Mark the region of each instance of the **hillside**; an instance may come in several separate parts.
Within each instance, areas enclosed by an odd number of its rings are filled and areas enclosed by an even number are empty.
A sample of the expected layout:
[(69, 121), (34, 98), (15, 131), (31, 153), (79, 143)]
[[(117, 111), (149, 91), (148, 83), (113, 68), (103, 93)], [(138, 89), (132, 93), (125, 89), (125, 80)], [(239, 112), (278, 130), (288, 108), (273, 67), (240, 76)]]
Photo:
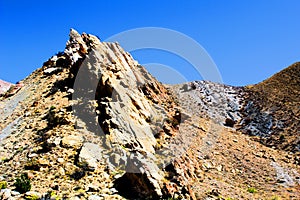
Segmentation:
[(251, 97), (262, 110), (271, 114), (275, 118), (280, 119), (279, 123), (273, 125), (273, 131), (270, 137), (264, 139), (261, 141), (269, 146), (276, 146), (276, 148), (280, 148), (289, 151), (295, 152), (295, 153), (300, 151), (300, 141), (299, 137), (300, 129), (300, 63), (296, 63), (285, 69), (266, 80), (260, 83), (248, 88), (248, 90), (251, 94)]
[[(300, 199), (300, 172), (299, 151), (295, 145), (299, 128), (298, 120), (299, 108), (297, 81), (299, 77), (299, 67), (289, 68), (295, 76), (288, 89), (296, 89), (289, 98), (283, 91), (279, 98), (271, 89), (289, 83), (288, 79), (277, 82), (281, 76), (290, 77), (283, 71), (272, 78), (252, 87), (236, 87), (213, 83), (208, 81), (198, 81), (177, 85), (165, 85), (159, 82), (116, 43), (101, 42), (96, 36), (84, 33), (80, 35), (72, 28), (65, 50), (53, 56), (29, 76), (0, 98), (0, 185), (1, 189), (0, 198), (5, 199), (163, 199)], [(283, 136), (294, 142), (289, 144), (290, 148), (283, 148), (280, 143), (274, 145), (266, 141), (286, 133), (291, 134)], [(281, 130), (277, 128), (281, 122), (283, 114), (289, 109), (296, 113), (288, 113), (291, 123), (284, 122), (284, 126)], [(280, 103), (282, 98), (287, 98), (287, 106)], [(280, 105), (278, 109), (272, 113), (273, 105)], [(271, 99), (267, 94), (274, 95)]]

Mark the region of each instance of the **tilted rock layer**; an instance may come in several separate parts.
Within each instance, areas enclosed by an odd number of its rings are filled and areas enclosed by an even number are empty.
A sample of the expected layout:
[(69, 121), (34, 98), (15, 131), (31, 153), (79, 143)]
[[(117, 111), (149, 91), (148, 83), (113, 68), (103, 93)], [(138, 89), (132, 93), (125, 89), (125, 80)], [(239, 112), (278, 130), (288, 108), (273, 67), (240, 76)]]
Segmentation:
[[(0, 108), (0, 164), (1, 170), (0, 181), (7, 184), (8, 189), (0, 191), (1, 198), (10, 197), (14, 199), (36, 196), (43, 199), (60, 198), (85, 199), (218, 199), (269, 199), (273, 198), (296, 199), (300, 198), (299, 189), (299, 120), (299, 64), (295, 64), (286, 70), (257, 85), (245, 87), (235, 87), (204, 81), (199, 81), (177, 85), (163, 85), (152, 76), (116, 43), (101, 42), (97, 37), (85, 33), (81, 35), (71, 28), (70, 37), (63, 52), (59, 52), (44, 63), (42, 67), (34, 72), (13, 92), (1, 97)], [(16, 179), (25, 173), (31, 184), (31, 191), (25, 194), (15, 185)], [(276, 91), (284, 85), (290, 91), (288, 98), (286, 93)], [(295, 76), (291, 83), (289, 72)]]

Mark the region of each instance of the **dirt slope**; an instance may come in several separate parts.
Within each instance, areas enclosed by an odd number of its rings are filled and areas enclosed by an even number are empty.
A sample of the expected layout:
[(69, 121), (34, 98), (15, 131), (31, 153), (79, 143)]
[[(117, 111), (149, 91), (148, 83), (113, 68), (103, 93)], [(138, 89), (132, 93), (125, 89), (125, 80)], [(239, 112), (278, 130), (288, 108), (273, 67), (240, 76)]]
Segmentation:
[[(103, 43), (95, 36), (84, 33), (80, 35), (72, 29), (64, 51), (52, 57), (28, 77), (15, 89), (0, 98), (0, 186), (7, 182), (7, 189), (0, 192), (0, 199), (22, 199), (26, 198), (55, 199), (300, 199), (300, 170), (295, 143), (291, 143), (289, 148), (283, 148), (278, 144), (264, 143), (265, 139), (281, 134), (290, 133), (283, 138), (296, 142), (298, 130), (299, 84), (299, 64), (286, 69), (296, 76), (291, 81), (276, 77), (290, 78), (285, 72), (253, 87), (234, 87), (202, 81), (173, 86), (163, 85), (153, 77), (116, 43)], [(16, 179), (25, 173), (32, 184), (30, 192), (22, 191), (15, 185)], [(286, 92), (276, 96), (278, 92), (271, 89), (291, 82), (290, 90), (294, 91), (288, 98)], [(285, 112), (289, 113), (289, 124), (284, 121), (283, 132), (278, 129)], [(272, 113), (273, 105), (282, 106)], [(282, 99), (286, 99), (287, 104), (280, 105)], [(271, 122), (278, 125), (269, 126)]]

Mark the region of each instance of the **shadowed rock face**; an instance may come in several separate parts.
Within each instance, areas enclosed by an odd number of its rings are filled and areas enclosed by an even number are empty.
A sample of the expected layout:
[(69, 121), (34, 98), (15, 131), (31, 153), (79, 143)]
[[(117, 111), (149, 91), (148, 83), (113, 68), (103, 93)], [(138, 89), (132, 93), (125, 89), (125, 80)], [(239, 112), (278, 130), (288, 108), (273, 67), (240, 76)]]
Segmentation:
[[(0, 180), (7, 181), (9, 190), (5, 192), (17, 198), (23, 198), (27, 195), (11, 192), (16, 177), (25, 172), (31, 180), (32, 189), (37, 195), (46, 199), (55, 193), (62, 198), (119, 199), (215, 199), (226, 198), (247, 199), (268, 198), (276, 193), (277, 197), (296, 199), (299, 195), (299, 153), (296, 134), (299, 129), (299, 112), (298, 64), (253, 87), (236, 87), (213, 83), (208, 81), (198, 81), (177, 85), (163, 85), (153, 77), (126, 52), (116, 43), (101, 42), (96, 36), (84, 33), (80, 35), (77, 31), (71, 29), (65, 50), (52, 57), (22, 82), (22, 86), (1, 97), (0, 106)], [(289, 71), (293, 76), (293, 81), (288, 90), (293, 90), (290, 96), (272, 89), (288, 85)], [(249, 186), (257, 188), (258, 195), (247, 192)], [(287, 154), (292, 149), (295, 154)], [(284, 147), (280, 144), (287, 144), (289, 148)], [(287, 103), (282, 105), (283, 98)], [(5, 194), (0, 193), (0, 199)]]

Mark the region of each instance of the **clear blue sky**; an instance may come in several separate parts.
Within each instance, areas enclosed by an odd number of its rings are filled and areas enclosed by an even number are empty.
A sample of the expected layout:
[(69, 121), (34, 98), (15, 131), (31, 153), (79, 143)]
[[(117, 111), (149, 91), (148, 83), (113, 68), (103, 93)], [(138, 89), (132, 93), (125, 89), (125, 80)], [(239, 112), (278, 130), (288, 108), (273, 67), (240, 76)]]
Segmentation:
[[(63, 50), (68, 37), (69, 29), (73, 27), (79, 31), (98, 35), (101, 39), (105, 39), (115, 34), (129, 29), (143, 27), (162, 27), (172, 29), (190, 36), (202, 45), (210, 55), (218, 67), (225, 83), (233, 85), (244, 85), (259, 82), (295, 62), (300, 60), (300, 0), (245, 0), (241, 1), (233, 0), (224, 1), (218, 0), (170, 1), (133, 1), (73, 1), (65, 0), (55, 1), (30, 1), (0, 0), (0, 79), (14, 82), (23, 79), (55, 53)], [(154, 62), (177, 68), (184, 67), (188, 63), (164, 52), (155, 52), (149, 51), (135, 52), (134, 57), (142, 63)], [(190, 75), (189, 80), (197, 78)]]

